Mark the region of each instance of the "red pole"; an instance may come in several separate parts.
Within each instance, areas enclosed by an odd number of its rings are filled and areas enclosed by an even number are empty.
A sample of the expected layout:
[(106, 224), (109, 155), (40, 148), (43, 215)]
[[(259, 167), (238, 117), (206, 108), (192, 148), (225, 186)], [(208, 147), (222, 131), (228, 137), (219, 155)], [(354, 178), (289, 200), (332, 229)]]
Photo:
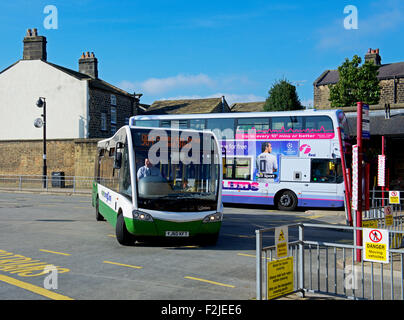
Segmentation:
[[(385, 153), (385, 138), (386, 137), (382, 136), (382, 154), (384, 157)], [(384, 196), (385, 188), (386, 187), (382, 186), (382, 205), (384, 208)], [(386, 184), (385, 181), (384, 184)]]
[(366, 163), (368, 164), (365, 164), (365, 210), (368, 211), (370, 210), (370, 164)]
[[(362, 189), (362, 157), (363, 159), (362, 150), (362, 109), (363, 103), (358, 101), (357, 106), (357, 135), (358, 157), (358, 174), (357, 172), (358, 180), (358, 202), (356, 214), (356, 227), (362, 227), (362, 200), (363, 196)], [(362, 246), (362, 231), (357, 229), (356, 234), (356, 242), (357, 246)], [(362, 257), (360, 249), (357, 249), (356, 256), (356, 262), (360, 262)]]
[(340, 152), (341, 156), (341, 160), (342, 168), (344, 179), (345, 194), (346, 204), (348, 211), (348, 217), (349, 225), (352, 226), (352, 217), (351, 210), (349, 186), (349, 182), (347, 178), (346, 171), (347, 173), (346, 168), (344, 150), (342, 141), (341, 128), (337, 127), (339, 143)]

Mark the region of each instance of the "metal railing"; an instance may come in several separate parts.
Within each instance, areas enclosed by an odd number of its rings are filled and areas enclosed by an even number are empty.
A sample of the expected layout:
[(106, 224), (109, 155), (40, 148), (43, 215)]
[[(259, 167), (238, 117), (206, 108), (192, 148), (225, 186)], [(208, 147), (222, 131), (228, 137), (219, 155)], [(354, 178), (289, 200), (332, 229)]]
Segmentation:
[[(404, 299), (404, 249), (394, 249), (390, 247), (388, 251), (389, 264), (364, 261), (356, 261), (356, 252), (364, 247), (356, 245), (356, 232), (364, 228), (336, 225), (299, 223), (288, 225), (289, 237), (294, 234), (295, 240), (289, 242), (290, 254), (293, 258), (294, 286), (292, 293), (300, 292), (303, 296), (308, 292), (321, 294), (345, 299), (386, 300)], [(263, 243), (264, 238), (273, 240), (273, 236), (267, 234), (274, 232), (275, 228), (256, 230), (256, 300), (268, 299), (268, 292), (263, 290), (268, 278), (267, 262), (274, 260), (276, 247), (272, 244), (265, 247)], [(313, 235), (320, 232), (332, 233), (336, 241), (332, 242), (309, 240), (305, 238), (307, 234)], [(404, 231), (389, 230), (394, 237), (398, 234), (402, 237)], [(310, 228), (310, 234), (306, 231)]]
[(68, 176), (47, 176), (45, 177), (41, 175), (0, 175), (0, 190), (21, 191), (44, 192), (75, 193), (91, 193), (94, 177)]

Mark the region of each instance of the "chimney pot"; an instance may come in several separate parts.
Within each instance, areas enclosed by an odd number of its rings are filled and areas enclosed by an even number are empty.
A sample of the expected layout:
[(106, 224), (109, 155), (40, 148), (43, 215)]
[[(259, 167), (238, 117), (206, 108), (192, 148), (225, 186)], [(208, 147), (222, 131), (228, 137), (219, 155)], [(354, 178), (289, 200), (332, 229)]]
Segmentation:
[(98, 61), (95, 57), (94, 53), (92, 51), (90, 56), (90, 52), (83, 52), (80, 59), (79, 60), (79, 72), (87, 75), (93, 78), (98, 78)]
[(46, 37), (42, 36), (38, 36), (38, 32), (37, 28), (32, 29), (28, 29), (23, 41), (23, 60), (40, 60), (47, 61), (47, 52), (46, 43), (47, 45)]

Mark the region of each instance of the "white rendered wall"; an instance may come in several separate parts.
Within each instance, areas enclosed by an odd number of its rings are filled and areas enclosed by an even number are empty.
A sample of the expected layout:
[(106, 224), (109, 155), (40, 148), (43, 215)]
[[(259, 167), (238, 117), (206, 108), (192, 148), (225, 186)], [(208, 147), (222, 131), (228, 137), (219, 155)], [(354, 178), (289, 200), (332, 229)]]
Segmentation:
[(87, 81), (77, 79), (39, 60), (21, 60), (14, 66), (0, 74), (0, 140), (43, 139), (43, 129), (35, 128), (33, 124), (35, 119), (41, 116), (43, 109), (35, 106), (39, 97), (45, 97), (47, 105), (47, 139), (72, 138), (86, 138), (88, 134), (87, 126), (88, 120), (88, 112)]

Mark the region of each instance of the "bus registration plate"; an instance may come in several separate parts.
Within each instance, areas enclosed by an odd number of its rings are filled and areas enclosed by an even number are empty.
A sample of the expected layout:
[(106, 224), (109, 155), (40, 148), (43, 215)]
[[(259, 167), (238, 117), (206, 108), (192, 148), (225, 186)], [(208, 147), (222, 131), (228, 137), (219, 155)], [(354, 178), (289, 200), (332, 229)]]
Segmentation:
[(187, 231), (166, 231), (165, 235), (167, 236), (165, 237), (189, 237), (189, 232)]

